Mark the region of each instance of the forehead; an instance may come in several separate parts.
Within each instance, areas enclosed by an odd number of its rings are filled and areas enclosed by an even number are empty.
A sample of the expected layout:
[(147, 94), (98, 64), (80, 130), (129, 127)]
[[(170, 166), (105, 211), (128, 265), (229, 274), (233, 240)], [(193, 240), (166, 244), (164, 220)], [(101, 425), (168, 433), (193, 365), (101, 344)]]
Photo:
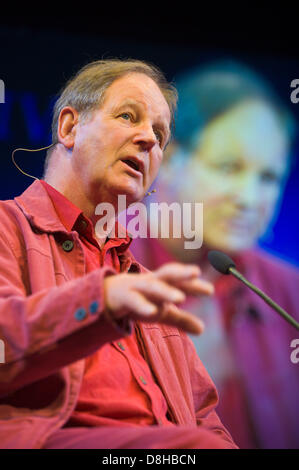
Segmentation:
[(285, 157), (288, 151), (289, 143), (285, 130), (280, 123), (276, 114), (270, 106), (262, 102), (252, 100), (240, 104), (225, 113), (217, 118), (208, 125), (202, 135), (202, 143), (204, 140), (206, 145), (210, 149), (210, 153), (220, 158), (224, 155), (239, 155), (250, 160), (262, 163), (267, 161), (270, 164), (285, 164)]
[(170, 109), (164, 96), (157, 84), (152, 79), (146, 75), (141, 73), (130, 73), (116, 80), (107, 88), (102, 106), (105, 108), (112, 108), (120, 106), (124, 104), (132, 105), (137, 104), (141, 106), (154, 116), (164, 120), (169, 124), (171, 119)]

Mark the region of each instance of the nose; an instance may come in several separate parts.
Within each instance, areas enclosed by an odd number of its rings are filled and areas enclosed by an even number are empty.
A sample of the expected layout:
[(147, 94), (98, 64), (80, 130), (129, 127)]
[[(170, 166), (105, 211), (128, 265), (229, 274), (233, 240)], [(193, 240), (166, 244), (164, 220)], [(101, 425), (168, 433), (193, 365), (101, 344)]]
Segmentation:
[(144, 125), (138, 127), (135, 134), (133, 138), (133, 143), (140, 146), (143, 150), (150, 151), (154, 146), (157, 142), (157, 138), (151, 125), (149, 124), (142, 124)]

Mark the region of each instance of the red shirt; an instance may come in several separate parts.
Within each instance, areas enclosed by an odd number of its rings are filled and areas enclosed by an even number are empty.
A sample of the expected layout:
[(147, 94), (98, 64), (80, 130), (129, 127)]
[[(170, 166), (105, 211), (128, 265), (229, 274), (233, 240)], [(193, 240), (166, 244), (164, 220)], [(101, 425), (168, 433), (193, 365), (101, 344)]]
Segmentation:
[[(149, 367), (143, 356), (141, 343), (137, 341), (138, 329), (134, 329), (131, 335), (110, 344), (106, 344), (85, 360), (85, 373), (76, 407), (65, 426), (79, 426), (144, 425), (152, 425), (156, 424), (173, 425), (166, 417), (167, 411), (167, 403), (160, 389), (156, 383)], [(118, 256), (129, 247), (132, 239), (128, 236), (124, 238), (108, 238), (102, 250), (94, 236), (94, 231), (91, 221), (83, 215), (83, 212), (60, 193), (44, 181), (41, 181), (49, 195), (59, 218), (67, 230), (76, 230), (79, 234), (83, 247), (86, 265), (86, 273), (103, 266), (111, 266), (120, 273), (120, 265)], [(115, 231), (117, 235), (117, 225)]]

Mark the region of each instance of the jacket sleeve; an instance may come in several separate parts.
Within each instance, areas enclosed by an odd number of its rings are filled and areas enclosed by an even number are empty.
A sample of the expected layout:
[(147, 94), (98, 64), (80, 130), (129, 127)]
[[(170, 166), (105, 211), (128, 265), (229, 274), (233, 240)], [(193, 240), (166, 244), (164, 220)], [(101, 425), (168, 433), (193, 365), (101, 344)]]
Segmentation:
[(195, 410), (197, 425), (212, 432), (213, 434), (218, 436), (220, 448), (231, 448), (238, 449), (237, 445), (235, 444), (231, 435), (221, 422), (215, 410), (218, 404), (218, 394), (215, 386), (207, 371), (202, 363), (190, 338), (184, 333), (185, 348), (187, 359), (189, 366)]
[(55, 372), (59, 369), (85, 357), (93, 353), (104, 344), (125, 336), (131, 332), (131, 324), (125, 320), (116, 327), (106, 319), (103, 298), (103, 280), (105, 276), (115, 274), (114, 270), (106, 267), (95, 270), (79, 278), (69, 281), (62, 285), (43, 290), (28, 296), (25, 289), (24, 270), (21, 266), (21, 260), (16, 258), (4, 235), (0, 234), (0, 338), (4, 357), (0, 358), (0, 398), (28, 384), (41, 379)]

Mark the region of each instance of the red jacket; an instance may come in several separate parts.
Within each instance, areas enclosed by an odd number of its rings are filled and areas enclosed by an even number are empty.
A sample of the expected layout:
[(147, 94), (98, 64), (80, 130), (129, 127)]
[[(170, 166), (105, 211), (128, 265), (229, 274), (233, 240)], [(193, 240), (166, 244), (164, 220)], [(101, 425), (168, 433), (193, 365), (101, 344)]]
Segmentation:
[[(5, 343), (5, 363), (0, 365), (0, 448), (41, 448), (49, 436), (66, 423), (75, 407), (84, 371), (84, 359), (103, 345), (129, 334), (125, 329), (117, 329), (105, 320), (103, 313), (103, 277), (114, 272), (110, 267), (101, 268), (86, 274), (82, 246), (77, 231), (67, 232), (57, 216), (46, 190), (39, 181), (35, 181), (22, 195), (12, 200), (0, 202), (0, 337)], [(139, 323), (142, 340), (150, 366), (167, 401), (172, 420), (179, 425), (202, 426), (217, 433), (223, 440), (223, 447), (231, 448), (235, 446), (229, 434), (223, 426), (214, 410), (218, 400), (216, 389), (196, 353), (193, 345), (185, 333), (175, 328), (158, 324)], [(121, 271), (145, 271), (127, 251), (120, 255)], [(36, 396), (37, 407), (26, 406), (27, 396)], [(42, 390), (56, 390), (46, 396), (38, 396), (42, 385)], [(83, 308), (88, 315), (81, 315)]]

